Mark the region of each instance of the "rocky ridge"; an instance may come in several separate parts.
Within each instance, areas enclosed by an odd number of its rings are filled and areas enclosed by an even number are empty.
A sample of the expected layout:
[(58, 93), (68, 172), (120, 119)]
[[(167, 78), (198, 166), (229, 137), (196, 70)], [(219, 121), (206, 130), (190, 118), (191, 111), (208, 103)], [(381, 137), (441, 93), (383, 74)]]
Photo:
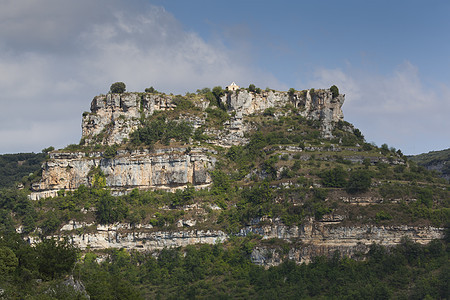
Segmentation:
[[(287, 258), (294, 260), (298, 263), (309, 262), (316, 256), (320, 255), (331, 256), (336, 250), (342, 255), (354, 258), (358, 255), (368, 252), (370, 244), (375, 243), (386, 246), (393, 246), (400, 243), (402, 239), (406, 237), (417, 243), (425, 244), (434, 239), (441, 239), (444, 234), (444, 229), (430, 226), (381, 226), (373, 225), (351, 226), (343, 226), (339, 224), (344, 217), (333, 215), (323, 216), (321, 221), (310, 220), (303, 225), (286, 227), (280, 220), (254, 220), (252, 225), (246, 226), (239, 231), (238, 236), (246, 236), (250, 234), (256, 234), (261, 236), (263, 242), (252, 251), (251, 258), (254, 263), (268, 267), (277, 265)], [(214, 244), (223, 242), (229, 239), (231, 235), (221, 230), (196, 229), (194, 221), (190, 220), (180, 221), (178, 230), (163, 231), (157, 230), (150, 224), (137, 224), (119, 223), (107, 225), (72, 221), (61, 228), (61, 233), (68, 234), (75, 245), (82, 249), (99, 250), (109, 248), (122, 248), (140, 251), (152, 251), (173, 247), (181, 247), (199, 243)], [(275, 244), (277, 240), (284, 242), (289, 247), (284, 252)], [(263, 221), (267, 225), (261, 225)]]
[(34, 192), (30, 195), (31, 199), (36, 200), (45, 197), (56, 196), (59, 190), (73, 190), (83, 185), (92, 187), (95, 173), (101, 171), (105, 181), (105, 185), (111, 189), (124, 192), (133, 188), (144, 189), (159, 189), (172, 190), (190, 185), (199, 188), (209, 185), (212, 181), (209, 172), (213, 168), (215, 161), (214, 150), (203, 148), (194, 148), (190, 149), (184, 148), (167, 148), (154, 151), (145, 150), (121, 151), (113, 158), (103, 158), (100, 153), (91, 153), (87, 155), (81, 152), (69, 153), (54, 152), (50, 154), (50, 160), (43, 164), (42, 180), (32, 186)]
[[(73, 190), (82, 185), (92, 186), (92, 173), (96, 167), (105, 175), (106, 186), (114, 190), (149, 189), (158, 189), (171, 190), (185, 187), (190, 184), (199, 188), (207, 186), (212, 182), (209, 173), (215, 165), (214, 151), (206, 148), (194, 148), (190, 146), (176, 149), (172, 148), (161, 149), (155, 152), (146, 150), (119, 151), (114, 158), (106, 158), (103, 152), (84, 153), (80, 152), (52, 152), (50, 158), (43, 166), (42, 180), (32, 186), (31, 199), (36, 200), (57, 195), (58, 190)], [(221, 99), (228, 109), (231, 118), (223, 124), (223, 129), (206, 128), (206, 132), (212, 137), (207, 142), (211, 145), (226, 147), (245, 144), (248, 140), (244, 135), (253, 128), (245, 120), (246, 116), (257, 113), (261, 113), (268, 108), (290, 106), (298, 109), (301, 116), (314, 120), (320, 120), (323, 137), (330, 137), (334, 123), (343, 120), (342, 106), (344, 102), (344, 95), (333, 96), (330, 90), (317, 90), (297, 91), (293, 93), (273, 91), (252, 92), (242, 89), (226, 93)], [(103, 145), (118, 145), (126, 142), (132, 132), (141, 126), (142, 120), (158, 111), (173, 110), (177, 105), (177, 96), (154, 93), (132, 93), (114, 94), (95, 96), (91, 103), (91, 111), (83, 113), (81, 144), (101, 143)], [(202, 117), (194, 116), (181, 116), (182, 119), (187, 121), (196, 129), (203, 125), (207, 116), (206, 111)], [(201, 97), (192, 103), (203, 111), (210, 104), (206, 99)]]

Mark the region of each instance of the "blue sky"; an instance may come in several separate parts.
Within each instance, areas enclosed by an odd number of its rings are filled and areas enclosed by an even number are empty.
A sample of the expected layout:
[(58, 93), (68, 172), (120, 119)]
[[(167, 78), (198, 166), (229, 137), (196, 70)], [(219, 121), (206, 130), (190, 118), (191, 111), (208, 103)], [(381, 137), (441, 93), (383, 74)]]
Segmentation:
[(224, 86), (235, 80), (242, 87), (253, 83), (262, 88), (269, 87), (281, 90), (317, 88), (328, 88), (335, 83), (347, 97), (343, 108), (345, 119), (361, 129), (367, 141), (399, 148), (407, 155), (450, 148), (450, 20), (450, 1), (224, 1), (112, 0), (27, 0), (19, 1), (5, 0), (0, 3), (0, 138), (0, 153), (37, 152), (51, 145), (60, 148), (80, 140), (81, 113), (89, 109), (92, 98), (97, 94), (106, 93), (114, 81), (125, 81), (128, 91), (141, 91), (150, 86), (168, 93), (183, 93), (205, 87)]

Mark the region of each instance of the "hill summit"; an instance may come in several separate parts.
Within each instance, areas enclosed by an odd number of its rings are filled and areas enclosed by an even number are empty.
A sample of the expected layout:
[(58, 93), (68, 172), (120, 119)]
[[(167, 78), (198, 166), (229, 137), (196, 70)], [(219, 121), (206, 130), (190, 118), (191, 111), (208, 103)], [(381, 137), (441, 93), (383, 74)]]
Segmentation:
[(342, 107), (345, 97), (338, 92), (337, 88), (281, 91), (263, 90), (250, 85), (248, 89), (238, 88), (227, 90), (217, 87), (183, 95), (169, 95), (150, 89), (145, 92), (120, 92), (97, 96), (92, 100), (90, 112), (83, 113), (82, 136), (79, 144), (68, 145), (65, 149), (50, 151), (48, 159), (43, 164), (41, 177), (33, 177), (23, 185), (31, 188), (30, 199), (36, 200), (39, 218), (18, 220), (18, 231), (35, 238), (41, 234), (67, 236), (78, 248), (102, 251), (108, 248), (124, 248), (142, 251), (158, 251), (167, 247), (181, 247), (199, 243), (216, 245), (242, 236), (252, 241), (245, 251), (254, 263), (266, 266), (276, 265), (288, 258), (298, 262), (308, 262), (321, 255), (331, 256), (335, 252), (351, 257), (368, 252), (372, 243), (390, 246), (400, 244), (405, 237), (419, 243), (425, 243), (444, 236), (444, 227), (449, 221), (449, 195), (448, 182), (406, 158), (401, 151), (384, 144), (380, 147), (366, 142), (362, 133), (343, 119)]
[(168, 95), (156, 92), (148, 93), (113, 93), (97, 96), (91, 101), (91, 111), (83, 113), (81, 141), (79, 147), (69, 147), (64, 150), (51, 153), (51, 158), (44, 167), (42, 181), (33, 185), (33, 199), (54, 195), (61, 189), (75, 190), (81, 185), (92, 186), (93, 169), (98, 168), (106, 175), (106, 186), (116, 190), (137, 188), (144, 189), (160, 188), (164, 189), (183, 188), (190, 184), (201, 187), (212, 183), (208, 171), (213, 169), (217, 152), (212, 146), (226, 147), (235, 146), (242, 146), (248, 143), (252, 134), (260, 130), (258, 122), (261, 116), (275, 121), (292, 115), (313, 125), (315, 128), (297, 128), (299, 124), (289, 128), (283, 134), (295, 144), (302, 140), (321, 137), (331, 140), (335, 126), (344, 120), (341, 108), (344, 102), (344, 95), (334, 94), (330, 89), (281, 92), (268, 89), (263, 91), (250, 91), (246, 89), (238, 89), (233, 91), (221, 91), (214, 93), (207, 90), (197, 94), (177, 95)]

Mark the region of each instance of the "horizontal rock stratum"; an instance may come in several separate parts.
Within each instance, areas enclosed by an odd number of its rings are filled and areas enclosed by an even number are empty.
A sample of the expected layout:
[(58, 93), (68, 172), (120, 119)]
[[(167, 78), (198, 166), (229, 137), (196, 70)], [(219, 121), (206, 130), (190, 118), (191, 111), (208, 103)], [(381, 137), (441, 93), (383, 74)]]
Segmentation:
[[(95, 167), (106, 176), (106, 186), (114, 190), (125, 191), (135, 188), (144, 189), (158, 189), (171, 190), (192, 185), (198, 188), (205, 187), (211, 183), (210, 173), (215, 163), (214, 150), (187, 145), (183, 148), (166, 147), (153, 152), (147, 149), (127, 151), (122, 149), (114, 158), (105, 158), (102, 152), (87, 153), (58, 151), (50, 154), (50, 158), (43, 166), (42, 180), (32, 186), (31, 199), (37, 200), (43, 197), (55, 196), (59, 190), (73, 190), (82, 185), (92, 187), (92, 175)], [(225, 103), (231, 118), (223, 124), (221, 129), (208, 128), (204, 131), (211, 137), (207, 142), (211, 145), (226, 147), (245, 144), (249, 140), (244, 136), (253, 128), (242, 120), (247, 116), (256, 113), (262, 113), (269, 108), (282, 108), (288, 105), (298, 109), (301, 116), (309, 119), (321, 121), (321, 129), (323, 137), (331, 137), (333, 126), (336, 122), (343, 120), (342, 106), (344, 102), (344, 95), (333, 96), (330, 90), (308, 90), (291, 93), (268, 90), (258, 93), (242, 90), (225, 93), (220, 100)], [(159, 111), (169, 111), (177, 108), (177, 96), (151, 93), (134, 93), (112, 94), (95, 96), (91, 104), (91, 111), (83, 113), (81, 140), (83, 144), (118, 145), (125, 143), (133, 131), (142, 126), (141, 119), (152, 115)], [(198, 116), (189, 116), (181, 114), (179, 118), (191, 124), (194, 129), (198, 129), (209, 115), (205, 110), (210, 101), (200, 96), (192, 102), (203, 112)]]

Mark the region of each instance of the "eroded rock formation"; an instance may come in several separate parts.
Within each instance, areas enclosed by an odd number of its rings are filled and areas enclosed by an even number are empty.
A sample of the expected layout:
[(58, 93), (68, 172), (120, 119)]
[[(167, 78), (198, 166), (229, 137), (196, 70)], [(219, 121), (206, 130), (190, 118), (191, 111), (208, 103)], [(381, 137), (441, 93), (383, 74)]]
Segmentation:
[(44, 197), (55, 196), (58, 190), (73, 190), (83, 185), (90, 187), (96, 170), (101, 171), (104, 175), (106, 186), (118, 191), (126, 191), (134, 188), (143, 189), (162, 189), (171, 190), (185, 187), (189, 184), (195, 187), (207, 186), (212, 181), (209, 172), (213, 167), (215, 162), (213, 150), (202, 148), (187, 149), (183, 148), (167, 148), (153, 151), (144, 150), (120, 151), (114, 158), (104, 158), (98, 153), (93, 153), (88, 156), (81, 152), (69, 153), (51, 153), (50, 158), (43, 166), (42, 180), (32, 186), (35, 192), (31, 194), (31, 199), (36, 200)]
[[(276, 220), (265, 220), (266, 225), (260, 225), (257, 219), (254, 224), (241, 229), (238, 235), (258, 234), (262, 237), (262, 241), (276, 238), (288, 244), (288, 253), (281, 253), (279, 247), (271, 243), (263, 243), (252, 251), (251, 258), (254, 263), (265, 266), (279, 265), (286, 257), (299, 263), (310, 262), (313, 257), (320, 255), (331, 256), (337, 250), (342, 255), (353, 257), (359, 253), (366, 253), (372, 243), (388, 246), (393, 246), (400, 243), (402, 239), (406, 237), (417, 243), (425, 244), (434, 239), (443, 238), (444, 229), (427, 226), (420, 227), (403, 225), (399, 226), (378, 226), (374, 225), (346, 226), (339, 225), (340, 218), (333, 217), (318, 221), (311, 220), (300, 226), (287, 226)], [(175, 231), (155, 230), (152, 225), (137, 224), (135, 225), (118, 223), (109, 225), (101, 225), (81, 223), (73, 221), (62, 227), (61, 231), (68, 232), (74, 244), (83, 249), (123, 248), (141, 251), (151, 251), (160, 250), (167, 247), (181, 247), (198, 243), (214, 244), (226, 241), (231, 236), (220, 230), (199, 230), (194, 227), (186, 226)], [(76, 233), (88, 228), (92, 228), (85, 233)]]

